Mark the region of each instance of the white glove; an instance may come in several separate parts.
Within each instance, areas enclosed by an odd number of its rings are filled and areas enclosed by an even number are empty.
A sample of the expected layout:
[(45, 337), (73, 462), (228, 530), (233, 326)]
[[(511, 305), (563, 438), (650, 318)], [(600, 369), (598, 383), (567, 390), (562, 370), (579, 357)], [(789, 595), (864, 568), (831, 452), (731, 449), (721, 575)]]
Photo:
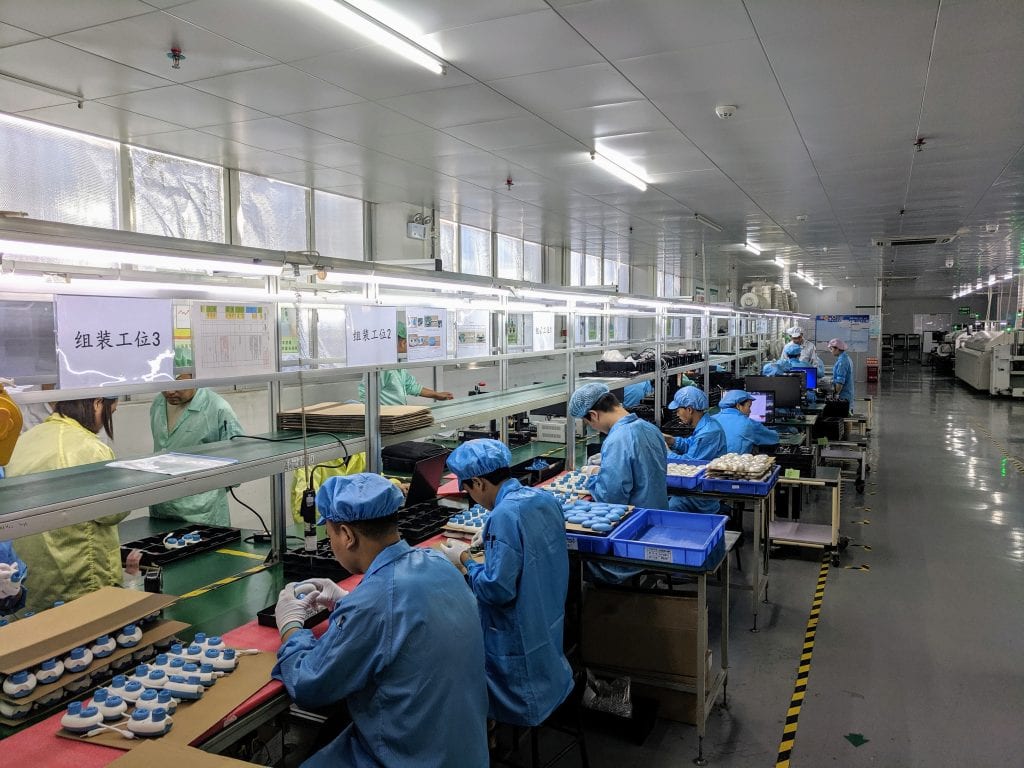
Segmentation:
[(587, 463), (588, 465), (601, 466), (601, 454), (597, 453), (589, 457)]
[(279, 598), (275, 610), (275, 616), (277, 627), (281, 633), (291, 625), (297, 625), (301, 628), (305, 621), (308, 611), (308, 594), (304, 597), (297, 597), (294, 582), (285, 585), (279, 594)]
[(0, 563), (0, 599), (12, 597), (19, 595), (22, 588), (22, 581), (25, 574), (21, 573), (17, 563)]
[(457, 567), (462, 567), (461, 558), (462, 553), (468, 550), (470, 546), (467, 542), (452, 539), (448, 539), (440, 544), (441, 552)]
[(482, 547), (484, 544), (483, 532), (483, 528), (482, 528), (476, 532), (472, 538), (470, 544), (471, 547), (476, 548)]
[(332, 611), (340, 600), (349, 594), (348, 592), (329, 579), (323, 578), (311, 578), (295, 586), (295, 591), (304, 594), (304, 600), (318, 607)]
[(588, 476), (592, 476), (598, 474), (602, 468), (598, 465), (593, 465), (589, 464), (583, 466), (579, 468), (579, 472), (584, 475)]

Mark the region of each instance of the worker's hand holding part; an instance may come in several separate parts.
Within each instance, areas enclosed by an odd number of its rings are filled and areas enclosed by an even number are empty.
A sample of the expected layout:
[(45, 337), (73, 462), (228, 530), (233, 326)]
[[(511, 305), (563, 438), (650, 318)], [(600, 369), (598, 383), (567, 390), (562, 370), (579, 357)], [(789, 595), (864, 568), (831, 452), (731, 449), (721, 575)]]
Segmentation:
[(580, 467), (578, 471), (582, 474), (586, 476), (592, 476), (600, 473), (601, 469), (600, 465), (587, 464)]
[(304, 595), (306, 601), (319, 608), (323, 608), (332, 612), (340, 600), (347, 596), (348, 592), (329, 579), (323, 578), (311, 578), (296, 587), (296, 590), (302, 592), (302, 587), (308, 586), (314, 588)]
[(311, 588), (307, 593), (296, 589), (297, 584), (289, 583), (281, 590), (275, 610), (275, 619), (279, 632), (282, 636), (290, 629), (297, 629), (302, 628), (309, 610), (309, 596), (314, 593)]
[(482, 548), (484, 545), (483, 530), (482, 528), (476, 532), (472, 538), (470, 544), (471, 548)]
[(19, 595), (22, 588), (22, 583), (27, 572), (22, 572), (18, 563), (0, 563), (0, 599), (12, 597)]
[(452, 563), (458, 567), (462, 567), (461, 557), (463, 552), (465, 552), (470, 548), (470, 544), (463, 541), (452, 539), (448, 539), (440, 544), (440, 550)]

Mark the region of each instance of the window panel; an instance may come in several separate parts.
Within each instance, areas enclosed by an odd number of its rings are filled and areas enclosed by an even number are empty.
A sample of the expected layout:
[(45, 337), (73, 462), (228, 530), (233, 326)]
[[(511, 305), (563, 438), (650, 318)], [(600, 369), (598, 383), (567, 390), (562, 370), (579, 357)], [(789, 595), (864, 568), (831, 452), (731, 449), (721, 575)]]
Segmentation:
[(442, 262), (442, 269), (446, 271), (456, 272), (455, 244), (456, 236), (456, 226), (452, 221), (440, 220), (439, 247), (439, 256)]
[(246, 173), (239, 172), (239, 209), (237, 218), (241, 245), (279, 250), (304, 250), (308, 247), (307, 238), (307, 219), (306, 188)]
[(617, 285), (618, 279), (618, 262), (607, 258), (603, 261), (603, 276), (602, 285), (612, 286)]
[(570, 253), (570, 285), (577, 287), (583, 285), (583, 257), (581, 253), (574, 251)]
[(617, 282), (618, 290), (623, 293), (629, 293), (631, 281), (630, 280), (630, 267), (626, 264), (620, 264), (618, 270), (618, 277)]
[(460, 260), (459, 271), (468, 274), (491, 276), (491, 236), (488, 231), (465, 225), (460, 225)]
[(27, 212), (30, 218), (80, 225), (118, 229), (120, 225), (119, 191), (120, 179), (117, 143), (6, 116), (0, 114), (0, 145), (3, 149), (3, 160), (0, 164), (0, 209)]
[(363, 204), (361, 200), (321, 191), (314, 190), (313, 196), (315, 211), (315, 249), (325, 257), (359, 260), (364, 260), (364, 231)]
[(499, 234), (497, 238), (497, 276), (517, 280), (522, 280), (524, 267), (523, 256), (523, 240)]
[(220, 167), (130, 146), (135, 231), (149, 234), (215, 242), (226, 242), (224, 222), (224, 171)]
[(543, 246), (537, 243), (525, 242), (524, 246), (523, 269), (523, 280), (536, 283), (543, 283)]
[(597, 286), (601, 285), (602, 277), (602, 261), (600, 256), (586, 254), (585, 259), (585, 285), (590, 286)]

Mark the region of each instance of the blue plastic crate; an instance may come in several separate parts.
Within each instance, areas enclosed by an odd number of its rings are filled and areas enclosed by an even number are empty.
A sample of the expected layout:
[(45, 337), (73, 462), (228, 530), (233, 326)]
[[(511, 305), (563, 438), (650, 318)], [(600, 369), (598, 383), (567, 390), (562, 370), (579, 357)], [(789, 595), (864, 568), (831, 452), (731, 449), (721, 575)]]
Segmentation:
[[(695, 475), (690, 477), (667, 475), (667, 487), (688, 490), (692, 490), (700, 487), (706, 470), (701, 470)], [(667, 465), (676, 464), (684, 464), (705, 466), (708, 462), (690, 460), (679, 458), (675, 455), (670, 453), (667, 460)]]
[(706, 492), (712, 492), (728, 494), (765, 496), (774, 488), (780, 473), (780, 467), (776, 466), (767, 479), (763, 481), (755, 481), (732, 479), (713, 478), (705, 475), (702, 480), (701, 489)]
[(612, 554), (620, 557), (696, 567), (700, 567), (724, 550), (724, 530), (727, 518), (720, 515), (649, 509), (638, 510), (610, 534)]
[[(566, 531), (567, 548), (571, 551), (577, 551), (585, 553), (602, 554), (608, 554), (611, 549), (611, 543), (610, 538), (613, 532), (603, 535), (587, 535)], [(624, 523), (619, 526), (620, 528)]]

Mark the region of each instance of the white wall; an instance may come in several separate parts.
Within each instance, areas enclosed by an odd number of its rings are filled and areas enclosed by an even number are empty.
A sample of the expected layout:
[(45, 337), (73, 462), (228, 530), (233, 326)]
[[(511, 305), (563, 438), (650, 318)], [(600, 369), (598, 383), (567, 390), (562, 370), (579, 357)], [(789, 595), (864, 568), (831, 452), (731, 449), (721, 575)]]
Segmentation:
[[(820, 290), (807, 285), (794, 285), (792, 289), (797, 292), (801, 313), (810, 315), (811, 319), (804, 321), (806, 337), (814, 340), (820, 356), (826, 366), (831, 366), (833, 357), (824, 346), (828, 339), (817, 339), (814, 317), (818, 315), (837, 314), (857, 314), (878, 315), (880, 310), (875, 306), (877, 299), (874, 283), (868, 286), (830, 287)], [(866, 382), (866, 358), (871, 357), (880, 358), (880, 339), (871, 339), (868, 353), (849, 352), (856, 374), (856, 382)]]
[(372, 261), (390, 261), (412, 259), (431, 258), (431, 239), (419, 240), (407, 236), (407, 224), (415, 214), (431, 215), (431, 210), (402, 203), (380, 203), (372, 205)]

